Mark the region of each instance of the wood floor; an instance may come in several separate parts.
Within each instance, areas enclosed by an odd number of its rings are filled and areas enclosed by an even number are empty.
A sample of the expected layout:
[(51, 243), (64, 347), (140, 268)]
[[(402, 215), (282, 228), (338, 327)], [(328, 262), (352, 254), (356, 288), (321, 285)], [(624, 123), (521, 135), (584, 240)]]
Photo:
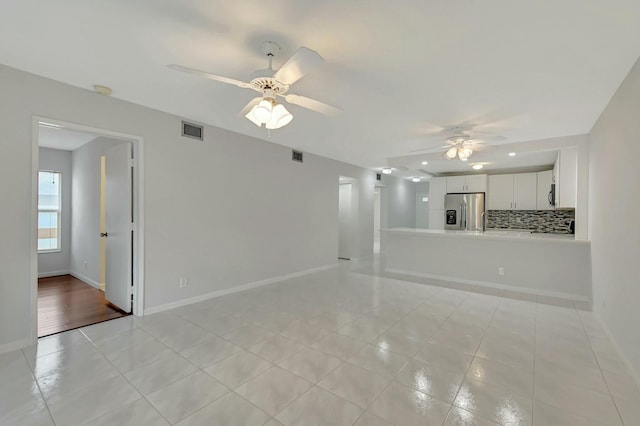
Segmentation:
[(70, 275), (64, 275), (55, 277), (42, 278), (38, 279), (38, 337), (41, 337), (104, 321), (128, 315), (109, 303), (106, 299), (103, 292)]

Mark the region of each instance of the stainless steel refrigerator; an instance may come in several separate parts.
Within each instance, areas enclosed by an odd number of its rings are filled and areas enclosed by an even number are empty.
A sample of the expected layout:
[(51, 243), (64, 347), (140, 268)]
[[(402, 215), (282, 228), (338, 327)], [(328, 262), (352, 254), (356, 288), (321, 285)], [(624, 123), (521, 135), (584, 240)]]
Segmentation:
[(445, 195), (445, 230), (484, 231), (485, 227), (485, 193), (451, 193)]

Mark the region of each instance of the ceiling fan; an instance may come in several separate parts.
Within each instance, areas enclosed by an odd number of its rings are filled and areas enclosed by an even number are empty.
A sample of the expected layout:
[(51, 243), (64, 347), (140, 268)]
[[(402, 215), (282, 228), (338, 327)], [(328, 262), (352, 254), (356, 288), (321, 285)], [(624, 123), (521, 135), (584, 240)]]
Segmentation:
[(334, 115), (340, 113), (341, 109), (307, 97), (289, 93), (289, 88), (302, 77), (322, 64), (324, 60), (317, 52), (302, 46), (277, 70), (272, 67), (273, 58), (281, 49), (279, 45), (271, 41), (267, 41), (261, 44), (261, 51), (267, 56), (269, 63), (268, 68), (255, 71), (251, 76), (251, 80), (247, 82), (242, 81), (175, 64), (167, 65), (171, 69), (196, 75), (216, 81), (236, 86), (241, 88), (252, 89), (262, 94), (253, 99), (239, 112), (259, 127), (264, 124), (267, 129), (277, 129), (290, 123), (293, 117), (282, 104), (277, 102), (278, 97), (283, 98), (287, 103), (297, 105), (318, 112), (329, 115)]
[[(436, 147), (420, 149), (411, 151), (412, 152), (423, 152), (427, 153), (434, 152), (440, 152), (443, 148), (447, 149), (443, 152), (443, 157), (448, 160), (458, 158), (462, 161), (467, 161), (470, 156), (476, 151), (488, 148), (484, 143), (495, 140), (504, 140), (504, 136), (493, 135), (482, 137), (480, 132), (473, 132), (469, 129), (457, 126), (458, 127), (448, 128), (434, 134), (440, 136), (436, 139), (440, 140), (444, 139), (446, 144)], [(476, 133), (479, 137), (473, 137), (468, 133)]]

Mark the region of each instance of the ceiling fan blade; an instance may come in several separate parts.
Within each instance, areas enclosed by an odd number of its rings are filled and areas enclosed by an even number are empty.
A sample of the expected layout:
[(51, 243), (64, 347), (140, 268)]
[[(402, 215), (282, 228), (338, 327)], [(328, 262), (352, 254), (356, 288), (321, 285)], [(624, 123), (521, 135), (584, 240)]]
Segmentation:
[(324, 62), (324, 60), (317, 52), (301, 46), (280, 68), (273, 77), (282, 84), (291, 85)]
[(246, 116), (252, 108), (260, 102), (263, 98), (259, 96), (252, 99), (238, 114), (238, 116)]
[(442, 146), (426, 148), (408, 151), (410, 152), (414, 152), (431, 153), (436, 153), (441, 151), (446, 148), (449, 148), (453, 145), (442, 145)]
[(292, 94), (288, 94), (283, 97), (287, 102), (296, 105), (315, 111), (328, 115), (336, 115), (342, 112), (342, 109), (335, 107), (313, 99), (306, 97), (298, 95)]
[(166, 66), (173, 70), (174, 70), (191, 74), (216, 81), (232, 85), (243, 88), (253, 88), (249, 83), (234, 79), (222, 76), (191, 68), (175, 64), (170, 64)]
[(499, 142), (507, 140), (507, 138), (503, 136), (497, 135), (494, 135), (490, 136), (485, 136), (473, 137), (466, 142), (475, 143), (485, 143), (483, 144), (490, 143)]

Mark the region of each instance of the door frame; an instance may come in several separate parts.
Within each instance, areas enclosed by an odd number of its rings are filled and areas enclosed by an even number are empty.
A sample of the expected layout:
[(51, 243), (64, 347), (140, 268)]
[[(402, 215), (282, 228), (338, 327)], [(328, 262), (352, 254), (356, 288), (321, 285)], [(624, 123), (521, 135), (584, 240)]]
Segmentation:
[(37, 211), (38, 203), (37, 174), (39, 166), (39, 123), (44, 122), (59, 125), (69, 129), (127, 141), (132, 143), (133, 153), (134, 180), (132, 197), (134, 214), (133, 280), (132, 284), (134, 300), (132, 312), (134, 316), (144, 316), (144, 193), (144, 137), (89, 126), (47, 117), (34, 115), (32, 119), (32, 139), (31, 228), (30, 285), (30, 306), (31, 312), (30, 337), (31, 343), (37, 342), (37, 331), (38, 271), (37, 234)]

